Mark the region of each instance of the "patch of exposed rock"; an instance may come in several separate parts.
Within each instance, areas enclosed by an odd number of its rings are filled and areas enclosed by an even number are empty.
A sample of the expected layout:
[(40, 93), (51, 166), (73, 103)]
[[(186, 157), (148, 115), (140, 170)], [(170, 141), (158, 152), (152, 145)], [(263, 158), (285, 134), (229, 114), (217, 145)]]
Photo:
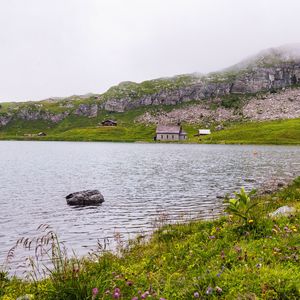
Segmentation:
[(140, 123), (149, 124), (173, 124), (179, 122), (177, 121), (185, 122), (190, 124), (194, 124), (211, 121), (220, 122), (231, 120), (239, 120), (241, 117), (235, 113), (233, 109), (218, 108), (214, 110), (208, 109), (203, 103), (198, 105), (192, 105), (188, 107), (179, 109), (174, 109), (169, 112), (165, 112), (161, 111), (154, 115), (148, 112), (137, 118), (136, 121)]
[(283, 119), (300, 118), (300, 89), (288, 89), (278, 93), (270, 94), (262, 97), (258, 99), (252, 99), (244, 106), (243, 111), (243, 115), (247, 118), (258, 121), (269, 120)]
[(2, 114), (4, 115), (0, 115), (0, 127), (3, 126), (7, 125), (11, 120), (12, 119), (12, 115), (8, 114)]
[(292, 174), (286, 174), (283, 176), (269, 176), (271, 177), (264, 182), (263, 182), (258, 191), (259, 196), (260, 195), (267, 194), (271, 194), (279, 190), (280, 189), (285, 187), (292, 183), (295, 177), (298, 175), (290, 173)]
[(89, 118), (97, 117), (98, 111), (98, 105), (96, 104), (80, 104), (78, 108), (75, 110), (74, 114), (80, 116), (91, 117)]
[(57, 123), (61, 121), (66, 117), (70, 114), (69, 113), (68, 111), (65, 111), (61, 113), (55, 114), (47, 111), (37, 110), (33, 110), (29, 108), (22, 108), (17, 114), (17, 118), (18, 118), (29, 121), (40, 120), (50, 121), (54, 123)]
[[(206, 105), (202, 103), (198, 104), (194, 104), (184, 108), (175, 108), (169, 112), (166, 112), (162, 110), (155, 113), (147, 112), (137, 118), (135, 122), (146, 124), (171, 124), (180, 121), (192, 124), (213, 122), (220, 123), (228, 121), (236, 121), (244, 119), (258, 121), (284, 119), (300, 118), (300, 88), (295, 89), (288, 89), (275, 93), (267, 93), (263, 95), (251, 98), (246, 101), (244, 106), (240, 110), (228, 109), (220, 106), (221, 100), (217, 101), (219, 107), (216, 109), (211, 109)], [(213, 100), (209, 100), (209, 102), (216, 102), (216, 98)]]

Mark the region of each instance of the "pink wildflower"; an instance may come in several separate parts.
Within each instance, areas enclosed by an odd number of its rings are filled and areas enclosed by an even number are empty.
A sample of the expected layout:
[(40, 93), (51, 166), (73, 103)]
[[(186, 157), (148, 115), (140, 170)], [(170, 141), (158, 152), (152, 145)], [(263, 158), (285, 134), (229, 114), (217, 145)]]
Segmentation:
[(92, 295), (95, 296), (96, 296), (99, 292), (98, 288), (93, 288), (92, 291)]

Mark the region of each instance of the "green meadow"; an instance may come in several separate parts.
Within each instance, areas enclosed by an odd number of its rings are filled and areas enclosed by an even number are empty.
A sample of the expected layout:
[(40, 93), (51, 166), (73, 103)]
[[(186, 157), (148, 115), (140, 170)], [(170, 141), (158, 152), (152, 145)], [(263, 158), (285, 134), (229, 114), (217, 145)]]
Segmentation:
[(213, 132), (213, 134), (209, 136), (202, 138), (199, 142), (220, 144), (218, 143), (235, 144), (296, 144), (300, 145), (300, 119), (292, 119), (288, 120), (284, 120), (261, 122), (248, 122), (237, 124), (231, 124), (224, 130)]
[[(5, 140), (46, 140), (69, 141), (104, 141), (127, 142), (152, 142), (155, 135), (155, 125), (146, 125), (138, 123), (134, 119), (146, 111), (146, 109), (137, 109), (123, 113), (109, 113), (103, 112), (96, 118), (91, 118), (74, 116), (70, 116), (57, 124), (43, 121), (29, 121), (15, 120), (0, 129), (0, 139)], [(260, 122), (224, 123), (224, 130), (216, 131), (214, 125), (211, 126), (212, 135), (206, 136), (195, 136), (199, 128), (203, 128), (204, 124), (182, 124), (184, 129), (188, 134), (188, 138), (187, 143), (243, 144), (288, 144), (295, 145), (300, 144), (300, 119), (288, 119), (283, 120)], [(117, 120), (119, 126), (113, 127), (109, 127), (101, 126), (100, 122), (105, 119), (112, 119)], [(33, 136), (40, 132), (44, 132), (48, 134), (44, 137)]]

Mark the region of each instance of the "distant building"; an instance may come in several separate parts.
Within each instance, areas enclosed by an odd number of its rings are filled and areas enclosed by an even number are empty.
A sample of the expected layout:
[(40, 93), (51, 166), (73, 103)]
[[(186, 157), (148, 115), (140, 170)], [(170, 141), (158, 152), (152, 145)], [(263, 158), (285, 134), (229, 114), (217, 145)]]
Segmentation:
[(105, 120), (100, 123), (104, 126), (117, 126), (117, 122), (112, 120), (107, 119), (109, 120)]
[(187, 133), (182, 130), (182, 126), (176, 125), (159, 125), (156, 130), (156, 140), (165, 141), (174, 141), (185, 140), (187, 137)]
[(46, 136), (47, 134), (43, 132), (40, 132), (36, 135), (41, 137), (42, 136)]
[(199, 135), (210, 135), (211, 133), (210, 129), (199, 129)]

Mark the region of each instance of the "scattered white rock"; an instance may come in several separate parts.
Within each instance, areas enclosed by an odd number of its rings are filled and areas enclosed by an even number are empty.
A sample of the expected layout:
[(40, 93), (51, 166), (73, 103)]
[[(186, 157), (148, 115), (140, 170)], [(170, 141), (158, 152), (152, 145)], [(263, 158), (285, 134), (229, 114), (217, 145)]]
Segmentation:
[(275, 211), (269, 214), (270, 218), (271, 217), (288, 216), (294, 213), (297, 210), (293, 207), (285, 206), (283, 206), (279, 208)]

